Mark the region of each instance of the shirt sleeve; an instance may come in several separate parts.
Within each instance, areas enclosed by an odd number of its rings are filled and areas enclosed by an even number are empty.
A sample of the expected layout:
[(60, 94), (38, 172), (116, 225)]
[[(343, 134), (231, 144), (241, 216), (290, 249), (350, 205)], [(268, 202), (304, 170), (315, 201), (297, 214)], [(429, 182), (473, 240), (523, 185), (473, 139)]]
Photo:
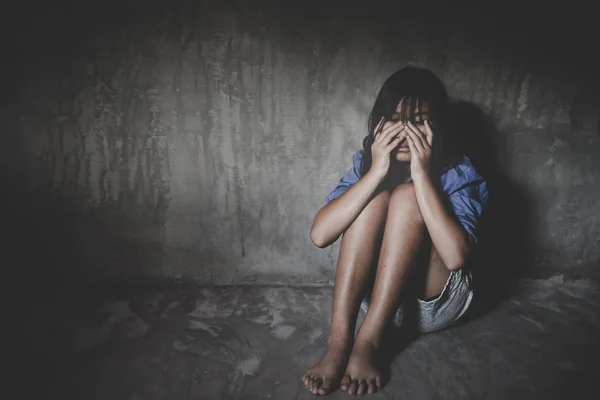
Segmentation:
[(468, 234), (471, 235), (476, 243), (478, 240), (476, 232), (477, 223), (488, 201), (488, 193), (487, 182), (478, 175), (478, 179), (468, 180), (457, 190), (453, 192), (448, 196), (455, 215)]
[(345, 175), (341, 178), (333, 190), (326, 196), (325, 200), (325, 204), (329, 204), (333, 200), (338, 198), (360, 179), (360, 166), (362, 158), (362, 152), (358, 152), (353, 155), (353, 165), (351, 169), (347, 171)]

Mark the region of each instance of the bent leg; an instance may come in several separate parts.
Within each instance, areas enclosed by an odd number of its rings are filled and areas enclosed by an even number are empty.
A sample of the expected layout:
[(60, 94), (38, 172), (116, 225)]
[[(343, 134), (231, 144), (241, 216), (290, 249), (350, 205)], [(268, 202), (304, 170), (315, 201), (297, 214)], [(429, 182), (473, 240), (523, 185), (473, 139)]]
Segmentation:
[[(409, 282), (402, 294), (403, 300), (406, 296), (410, 296), (411, 302), (404, 306), (400, 306), (392, 316), (392, 320), (390, 322), (399, 327), (405, 320), (406, 306), (414, 306), (418, 305), (411, 300), (419, 299), (421, 301), (430, 301), (439, 297), (449, 280), (451, 273), (442, 260), (436, 249), (432, 244), (428, 235), (426, 234), (414, 269), (410, 273)], [(369, 309), (369, 302), (366, 302), (367, 310)]]
[(359, 332), (357, 339), (367, 340), (378, 346), (384, 330), (393, 315), (399, 306), (403, 290), (407, 283), (412, 268), (416, 263), (424, 240), (426, 229), (416, 198), (413, 184), (402, 184), (397, 187), (392, 194), (389, 204), (389, 211), (387, 217), (380, 255), (378, 262), (374, 286), (368, 313)]
[(368, 312), (356, 338), (346, 372), (341, 383), (343, 390), (348, 390), (348, 394), (362, 394), (366, 392), (372, 393), (382, 387), (383, 379), (375, 358), (384, 331), (400, 303), (401, 297), (412, 268), (418, 259), (426, 230), (415, 195), (413, 184), (400, 184), (393, 192), (390, 199), (382, 245), (376, 272), (375, 282)]
[(436, 249), (433, 245), (430, 245), (430, 253), (428, 263), (419, 269), (416, 285), (418, 285), (418, 297), (425, 300), (434, 298), (440, 295), (450, 275), (450, 271), (441, 259)]
[(353, 337), (359, 308), (367, 283), (375, 268), (383, 231), (387, 214), (390, 197), (389, 192), (383, 191), (378, 194), (367, 206), (347, 231), (343, 235), (337, 267), (334, 287), (332, 313), (331, 338), (338, 338)]
[(332, 320), (328, 347), (322, 359), (303, 375), (303, 382), (307, 388), (316, 394), (326, 394), (332, 390), (338, 385), (347, 362), (353, 341), (357, 315), (365, 288), (367, 282), (374, 269), (387, 213), (390, 194), (386, 190), (379, 192), (369, 203), (343, 235), (340, 250), (335, 279), (332, 310)]

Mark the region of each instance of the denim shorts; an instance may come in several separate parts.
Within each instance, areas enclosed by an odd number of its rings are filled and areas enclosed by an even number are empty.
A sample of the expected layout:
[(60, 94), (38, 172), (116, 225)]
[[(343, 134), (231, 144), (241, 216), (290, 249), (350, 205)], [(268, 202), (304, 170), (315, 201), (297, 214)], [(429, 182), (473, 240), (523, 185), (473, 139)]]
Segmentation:
[[(413, 308), (416, 312), (416, 318), (418, 327), (421, 333), (431, 332), (447, 328), (457, 323), (462, 316), (466, 313), (473, 299), (473, 292), (471, 283), (472, 279), (472, 275), (470, 271), (464, 269), (460, 269), (455, 271), (451, 271), (450, 275), (440, 295), (432, 299), (424, 300), (416, 298), (416, 304)], [(397, 326), (401, 326), (410, 298), (404, 300), (392, 318), (392, 323)], [(369, 304), (369, 298), (365, 297), (361, 304), (361, 308), (366, 314)]]

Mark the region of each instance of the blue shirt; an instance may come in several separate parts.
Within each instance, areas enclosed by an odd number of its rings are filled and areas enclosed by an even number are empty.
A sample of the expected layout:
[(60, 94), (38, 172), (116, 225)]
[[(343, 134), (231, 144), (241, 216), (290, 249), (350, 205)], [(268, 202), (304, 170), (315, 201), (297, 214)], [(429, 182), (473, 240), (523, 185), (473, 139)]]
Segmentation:
[[(477, 222), (488, 200), (488, 192), (486, 180), (480, 175), (476, 171), (468, 157), (463, 155), (462, 158), (456, 166), (445, 170), (441, 177), (441, 183), (443, 191), (448, 197), (454, 213), (458, 220), (464, 228), (473, 238), (477, 242), (476, 230)], [(362, 157), (362, 150), (353, 154), (353, 167), (342, 177), (333, 190), (325, 199), (325, 204), (329, 203), (343, 194), (354, 184), (361, 178), (360, 169)]]

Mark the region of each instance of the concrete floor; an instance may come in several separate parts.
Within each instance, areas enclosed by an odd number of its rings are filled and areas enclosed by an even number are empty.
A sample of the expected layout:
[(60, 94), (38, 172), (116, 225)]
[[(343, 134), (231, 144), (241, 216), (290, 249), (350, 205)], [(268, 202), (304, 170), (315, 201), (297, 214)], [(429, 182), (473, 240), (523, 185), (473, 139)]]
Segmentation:
[[(327, 341), (332, 292), (331, 288), (209, 287), (172, 286), (167, 288), (123, 289), (110, 292), (92, 291), (66, 306), (47, 305), (44, 314), (53, 327), (46, 336), (47, 375), (50, 386), (47, 399), (305, 399), (316, 397), (304, 389), (300, 380), (301, 374), (320, 357)], [(390, 381), (381, 392), (366, 397), (374, 399), (527, 399), (599, 398), (590, 385), (598, 379), (600, 340), (600, 288), (590, 283), (561, 283), (553, 281), (521, 281), (512, 295), (493, 309), (451, 329), (414, 338), (392, 361)], [(331, 399), (350, 398), (339, 390), (327, 397)]]

